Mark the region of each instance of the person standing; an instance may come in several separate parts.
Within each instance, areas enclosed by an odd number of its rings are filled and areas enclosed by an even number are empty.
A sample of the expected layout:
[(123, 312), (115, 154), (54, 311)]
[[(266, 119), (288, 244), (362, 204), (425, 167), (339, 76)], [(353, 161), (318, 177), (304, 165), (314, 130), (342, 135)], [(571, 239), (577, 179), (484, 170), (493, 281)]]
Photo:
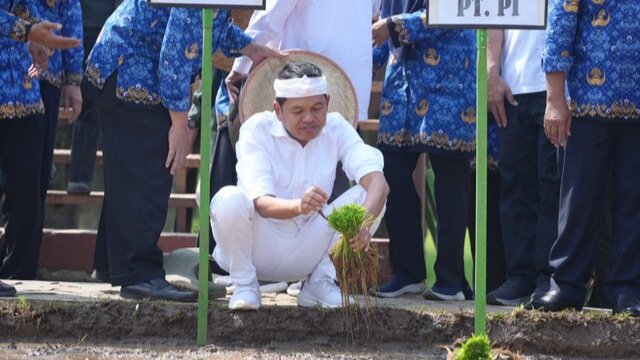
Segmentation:
[[(97, 104), (97, 90), (84, 78), (81, 84), (81, 93), (83, 99), (81, 113), (73, 123), (73, 130), (71, 152), (71, 158), (69, 167), (67, 193), (75, 194), (90, 194), (96, 158), (96, 154), (99, 132), (99, 126)], [(81, 0), (84, 53), (83, 64), (85, 64), (103, 26), (107, 19), (122, 1), (118, 0)]]
[[(197, 131), (187, 126), (187, 114), (190, 104), (190, 84), (201, 69), (202, 11), (194, 9), (149, 6), (146, 0), (127, 0), (120, 5), (105, 24), (100, 37), (88, 59), (86, 74), (92, 84), (100, 90), (98, 104), (104, 149), (105, 193), (94, 257), (94, 276), (98, 279), (121, 287), (120, 295), (129, 298), (144, 298), (180, 301), (195, 301), (196, 294), (180, 290), (165, 280), (162, 252), (157, 245), (166, 217), (173, 176), (184, 165)], [(279, 54), (269, 48), (256, 44), (230, 21), (228, 10), (219, 9), (213, 13), (213, 52), (220, 48), (229, 56), (248, 55), (256, 61)]]
[(544, 133), (544, 113), (546, 105), (546, 84), (540, 64), (544, 47), (545, 32), (530, 30), (490, 30), (488, 52), (489, 96), (489, 106), (492, 116), (499, 128), (500, 154), (500, 213), (507, 265), (507, 280), (497, 289), (489, 293), (487, 299), (488, 304), (515, 306), (530, 302), (532, 298), (538, 298), (548, 290), (551, 268), (548, 261), (551, 247), (557, 237), (558, 219), (559, 174), (557, 169), (556, 150)]
[(422, 0), (385, 0), (382, 4), (381, 20), (373, 25), (374, 51), (374, 63), (378, 65), (387, 64), (382, 96), (378, 146), (384, 154), (384, 172), (391, 191), (387, 203), (386, 222), (390, 240), (390, 255), (395, 271), (389, 282), (371, 291), (373, 295), (384, 297), (396, 297), (406, 293), (422, 293), (426, 275), (420, 201), (411, 176), (422, 152), (427, 152), (435, 174), (435, 192), (438, 222), (437, 229), (437, 241), (438, 255), (435, 268), (437, 279), (434, 287), (423, 292), (425, 298), (435, 300), (464, 300), (463, 287), (464, 282), (463, 251), (467, 222), (470, 162), (475, 150), (475, 43), (475, 32), (467, 30), (426, 29), (426, 2)]
[(587, 280), (592, 273), (603, 208), (606, 180), (609, 168), (613, 169), (612, 239), (610, 256), (611, 268), (604, 285), (605, 292), (612, 301), (613, 314), (640, 316), (640, 210), (640, 193), (636, 187), (640, 182), (640, 157), (636, 154), (640, 143), (640, 47), (640, 3), (633, 1), (566, 2), (561, 0), (552, 0), (549, 4), (549, 19), (543, 65), (546, 75), (548, 92), (545, 116), (545, 133), (554, 145), (564, 150), (560, 196), (558, 237), (551, 249), (549, 264), (553, 270), (550, 289), (546, 294), (532, 303), (531, 307), (548, 311), (558, 311), (569, 308), (582, 309), (585, 297)]
[[(2, 204), (2, 215), (5, 226), (2, 245), (0, 249), (0, 279), (35, 279), (42, 232), (40, 217), (36, 215), (41, 213), (41, 162), (43, 153), (45, 130), (44, 108), (40, 95), (38, 81), (31, 78), (30, 74), (35, 75), (46, 68), (48, 59), (47, 51), (42, 45), (54, 48), (70, 48), (79, 45), (79, 39), (67, 39), (53, 33), (54, 30), (60, 30), (60, 25), (45, 21), (37, 21), (38, 15), (35, 0), (16, 1), (0, 0), (0, 29), (0, 81), (0, 151), (0, 180), (5, 198)], [(16, 295), (16, 288), (0, 281), (0, 297)], [(34, 73), (29, 70), (39, 70)]]

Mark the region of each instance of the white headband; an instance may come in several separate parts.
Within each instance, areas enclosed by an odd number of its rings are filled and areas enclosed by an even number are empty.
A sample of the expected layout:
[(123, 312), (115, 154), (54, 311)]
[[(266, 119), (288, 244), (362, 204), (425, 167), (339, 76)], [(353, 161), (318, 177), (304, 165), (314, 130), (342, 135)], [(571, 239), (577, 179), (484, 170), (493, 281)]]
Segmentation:
[(306, 76), (299, 78), (288, 79), (284, 80), (276, 79), (274, 83), (274, 88), (277, 98), (298, 98), (311, 96), (328, 94), (328, 89), (326, 77), (323, 75), (320, 77), (312, 77), (310, 78)]

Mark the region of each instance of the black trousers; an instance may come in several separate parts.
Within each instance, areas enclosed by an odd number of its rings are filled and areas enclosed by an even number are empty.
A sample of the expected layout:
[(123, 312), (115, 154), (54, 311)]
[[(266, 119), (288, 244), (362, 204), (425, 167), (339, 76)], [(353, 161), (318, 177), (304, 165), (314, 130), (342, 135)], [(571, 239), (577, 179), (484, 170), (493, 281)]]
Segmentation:
[(419, 196), (415, 188), (412, 175), (421, 154), (400, 152), (383, 151), (384, 161), (384, 174), (390, 189), (384, 218), (389, 236), (390, 241), (389, 245), (390, 259), (392, 264), (396, 269), (400, 268), (413, 277), (414, 281), (423, 281), (426, 277), (426, 268), (423, 243), (424, 239), (421, 224), (421, 208)]
[[(72, 145), (71, 159), (69, 169), (69, 182), (76, 182), (91, 183), (93, 178), (99, 132), (99, 112), (97, 108), (97, 89), (84, 78), (81, 85), (81, 91), (83, 98), (82, 110), (78, 118), (73, 124)], [(92, 28), (83, 28), (83, 39), (85, 52), (84, 57), (85, 62), (99, 35), (100, 29)]]
[(469, 197), (470, 159), (448, 157), (429, 153), (429, 157), (435, 176), (435, 184), (434, 182), (437, 217), (438, 221), (436, 233), (437, 256), (435, 266), (436, 282), (433, 286), (443, 289), (460, 289), (465, 280), (464, 275), (464, 243), (466, 234)]
[(572, 134), (567, 141), (564, 153), (560, 191), (559, 234), (551, 250), (550, 264), (554, 270), (551, 288), (562, 290), (570, 300), (581, 301), (585, 296), (585, 285), (592, 273), (600, 231), (608, 169), (612, 167), (612, 238), (610, 250), (611, 267), (604, 285), (604, 290), (610, 298), (623, 294), (640, 298), (640, 223), (640, 192), (637, 187), (640, 182), (640, 157), (636, 154), (640, 146), (640, 124), (625, 122), (603, 122), (580, 119), (574, 119), (572, 123)]
[(501, 223), (506, 255), (507, 276), (523, 278), (533, 283), (538, 276), (548, 278), (551, 274), (552, 270), (549, 264), (549, 253), (552, 245), (557, 237), (558, 221), (559, 189), (560, 181), (556, 157), (556, 149), (548, 140), (544, 132), (543, 122), (546, 105), (546, 92), (534, 93), (536, 94), (517, 95), (518, 107), (506, 104), (508, 122), (507, 127), (499, 129), (500, 149), (500, 173), (501, 177), (500, 208)]
[(41, 200), (41, 173), (46, 121), (43, 115), (36, 115), (17, 119), (0, 119), (0, 171), (3, 190), (5, 197), (2, 208), (2, 214), (5, 227), (5, 232), (0, 250), (0, 278), (32, 280), (36, 278), (40, 245), (42, 237), (42, 228), (40, 215), (42, 211)]
[(98, 279), (109, 282), (114, 286), (135, 284), (140, 282), (165, 277), (162, 252), (157, 245), (158, 240), (165, 223), (172, 184), (172, 177), (165, 165), (168, 152), (168, 134), (171, 124), (169, 112), (160, 105), (153, 107), (143, 108), (118, 100), (115, 95), (116, 72), (108, 79), (98, 98), (101, 129), (103, 135), (104, 157), (105, 195), (98, 231), (94, 261), (95, 274)]
[(42, 177), (41, 183), (42, 193), (42, 204), (43, 208), (46, 197), (46, 193), (51, 176), (51, 172), (53, 161), (53, 154), (55, 146), (56, 133), (61, 96), (61, 89), (54, 86), (44, 81), (40, 81), (40, 92), (44, 104), (46, 121), (45, 136), (45, 141), (43, 150), (41, 175)]
[[(498, 170), (489, 170), (487, 177), (487, 209), (486, 252), (486, 291), (488, 293), (498, 288), (505, 281), (506, 275), (506, 270), (505, 253), (501, 228), (499, 199), (500, 189), (500, 176)], [(470, 235), (473, 258), (475, 259), (475, 244), (476, 239), (475, 234), (476, 228), (475, 224), (476, 216), (475, 206), (476, 190), (476, 175), (474, 171), (470, 178), (470, 188), (467, 226)]]

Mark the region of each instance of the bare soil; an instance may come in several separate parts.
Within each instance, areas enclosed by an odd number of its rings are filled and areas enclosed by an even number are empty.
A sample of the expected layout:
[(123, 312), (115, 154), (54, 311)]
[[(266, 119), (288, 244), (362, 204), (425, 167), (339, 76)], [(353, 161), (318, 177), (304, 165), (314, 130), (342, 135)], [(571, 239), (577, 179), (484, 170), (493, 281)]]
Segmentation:
[[(101, 359), (108, 354), (108, 358), (158, 358), (173, 359), (192, 358), (231, 359), (238, 358), (273, 359), (345, 358), (368, 359), (392, 358), (405, 359), (443, 359), (446, 355), (445, 347), (473, 333), (474, 318), (471, 312), (434, 312), (427, 309), (416, 311), (379, 307), (370, 310), (369, 328), (354, 326), (354, 319), (347, 319), (342, 311), (269, 306), (255, 312), (232, 312), (217, 304), (212, 304), (209, 315), (209, 347), (194, 348), (197, 322), (197, 306), (193, 304), (118, 301), (68, 302), (35, 301), (0, 301), (0, 358), (45, 358), (50, 355), (52, 359)], [(488, 332), (495, 344), (524, 354), (526, 359), (640, 359), (640, 319), (617, 317), (599, 313), (578, 313), (568, 312), (553, 314), (517, 310), (510, 314), (496, 314), (489, 317)]]

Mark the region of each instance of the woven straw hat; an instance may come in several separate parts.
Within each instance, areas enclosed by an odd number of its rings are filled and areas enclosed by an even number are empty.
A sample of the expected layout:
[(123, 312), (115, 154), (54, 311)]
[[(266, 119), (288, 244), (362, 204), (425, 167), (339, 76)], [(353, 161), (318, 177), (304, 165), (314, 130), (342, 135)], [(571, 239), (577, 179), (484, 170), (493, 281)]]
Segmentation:
[(355, 127), (358, 119), (358, 104), (355, 89), (349, 78), (342, 68), (329, 58), (320, 54), (305, 50), (290, 50), (287, 57), (281, 58), (269, 58), (258, 65), (250, 74), (244, 86), (240, 97), (239, 118), (242, 123), (256, 113), (267, 111), (273, 111), (273, 103), (275, 99), (275, 93), (273, 86), (278, 74), (288, 62), (296, 61), (309, 62), (319, 67), (327, 79), (330, 97), (329, 112), (338, 112)]

